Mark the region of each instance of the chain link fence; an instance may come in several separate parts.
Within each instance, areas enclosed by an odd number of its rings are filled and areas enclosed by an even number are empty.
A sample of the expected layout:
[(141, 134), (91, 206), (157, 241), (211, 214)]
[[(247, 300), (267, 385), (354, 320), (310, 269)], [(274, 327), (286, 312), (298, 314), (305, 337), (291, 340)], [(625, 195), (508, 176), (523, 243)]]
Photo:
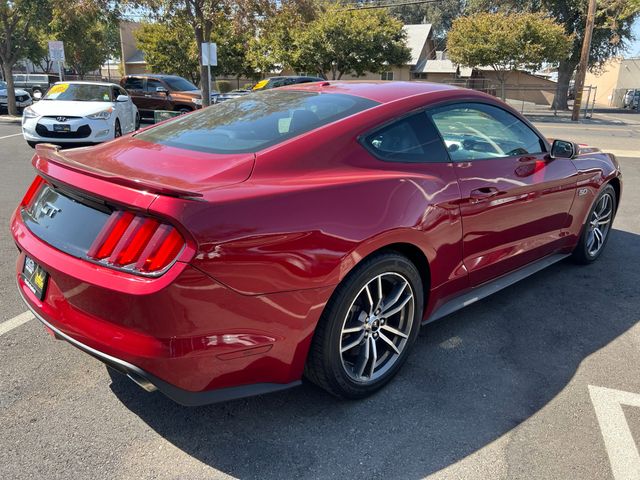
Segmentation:
[[(554, 85), (545, 86), (537, 85), (504, 85), (504, 100), (515, 109), (526, 115), (541, 115), (564, 116), (570, 115), (573, 108), (575, 93), (569, 90), (568, 99), (568, 110), (558, 109), (555, 100), (558, 88)], [(480, 78), (472, 78), (468, 79), (457, 79), (446, 82), (452, 85), (484, 92), (497, 97), (501, 97), (503, 89), (490, 79)], [(597, 86), (585, 86), (582, 97), (581, 114), (582, 118), (591, 118), (594, 112)]]

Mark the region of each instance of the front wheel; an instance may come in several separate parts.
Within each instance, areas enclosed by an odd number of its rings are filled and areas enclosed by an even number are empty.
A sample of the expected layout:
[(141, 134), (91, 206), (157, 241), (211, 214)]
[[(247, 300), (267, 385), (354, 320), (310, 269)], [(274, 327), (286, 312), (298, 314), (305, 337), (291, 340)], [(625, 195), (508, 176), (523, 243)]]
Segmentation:
[(616, 193), (614, 189), (611, 185), (606, 185), (596, 198), (590, 211), (588, 216), (578, 243), (572, 255), (574, 260), (579, 263), (586, 264), (593, 262), (600, 256), (607, 242), (617, 207)]
[(306, 378), (336, 396), (346, 398), (362, 398), (378, 390), (395, 376), (406, 359), (410, 349), (417, 336), (423, 311), (423, 286), (419, 273), (413, 263), (400, 254), (390, 252), (376, 255), (365, 261), (349, 274), (337, 288), (325, 309), (316, 330), (305, 370)]
[(116, 119), (114, 129), (114, 138), (118, 138), (118, 137), (122, 136), (122, 131), (119, 119)]

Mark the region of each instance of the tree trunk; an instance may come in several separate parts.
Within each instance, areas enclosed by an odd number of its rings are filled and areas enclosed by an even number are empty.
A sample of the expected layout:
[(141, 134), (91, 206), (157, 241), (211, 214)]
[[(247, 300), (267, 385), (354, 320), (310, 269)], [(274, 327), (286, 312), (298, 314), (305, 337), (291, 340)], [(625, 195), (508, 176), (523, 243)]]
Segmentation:
[(7, 86), (7, 99), (8, 111), (9, 115), (14, 115), (14, 116), (18, 114), (17, 109), (15, 97), (15, 92), (14, 81), (12, 73), (12, 69), (13, 65), (3, 62), (2, 66), (5, 79)]
[(568, 110), (568, 91), (571, 80), (577, 64), (570, 60), (564, 60), (559, 63), (558, 74), (558, 79), (555, 98), (552, 107), (558, 110)]
[(203, 55), (202, 44), (205, 40), (204, 39), (204, 35), (201, 27), (195, 27), (195, 37), (199, 53), (200, 73), (200, 80), (202, 99), (202, 106), (205, 107), (210, 105), (210, 93), (208, 73), (208, 67), (203, 64)]

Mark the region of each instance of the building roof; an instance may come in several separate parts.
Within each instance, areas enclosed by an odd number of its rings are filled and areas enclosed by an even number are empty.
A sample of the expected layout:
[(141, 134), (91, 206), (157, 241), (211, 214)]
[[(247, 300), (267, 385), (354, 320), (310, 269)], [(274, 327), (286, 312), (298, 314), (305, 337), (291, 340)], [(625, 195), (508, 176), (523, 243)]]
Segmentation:
[(415, 66), (418, 62), (426, 42), (430, 36), (432, 28), (432, 24), (409, 24), (403, 26), (403, 30), (407, 33), (407, 38), (406, 43), (411, 52), (411, 60), (407, 63)]
[(417, 73), (437, 73), (454, 74), (458, 73), (462, 77), (470, 77), (472, 73), (473, 69), (468, 67), (461, 66), (454, 63), (449, 59), (426, 59), (417, 64), (413, 71)]

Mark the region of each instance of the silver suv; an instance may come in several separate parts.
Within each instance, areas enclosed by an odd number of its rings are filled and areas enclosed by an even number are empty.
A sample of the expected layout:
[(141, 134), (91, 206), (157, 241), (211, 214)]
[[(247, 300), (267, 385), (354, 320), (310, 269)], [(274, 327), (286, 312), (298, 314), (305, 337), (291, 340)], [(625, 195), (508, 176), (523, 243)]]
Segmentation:
[(629, 89), (625, 94), (623, 100), (623, 108), (626, 109), (628, 108), (633, 109), (638, 109), (640, 102), (640, 89)]

